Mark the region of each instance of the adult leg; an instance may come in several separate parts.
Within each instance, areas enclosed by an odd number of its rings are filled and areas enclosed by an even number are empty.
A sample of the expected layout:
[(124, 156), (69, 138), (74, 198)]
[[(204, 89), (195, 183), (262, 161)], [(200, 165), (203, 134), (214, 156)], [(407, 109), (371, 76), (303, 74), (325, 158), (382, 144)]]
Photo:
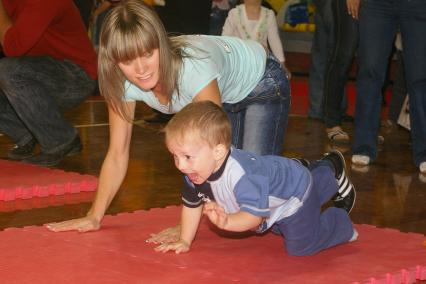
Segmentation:
[(277, 223), (279, 229), (285, 240), (286, 247), (289, 254), (298, 256), (311, 255), (330, 247), (347, 242), (351, 239), (354, 233), (352, 223), (345, 210), (339, 208), (331, 207), (321, 213), (321, 206), (337, 193), (338, 186), (332, 168), (324, 164), (316, 166), (311, 172), (312, 176), (312, 187), (306, 198), (303, 202), (303, 206), (292, 216), (283, 219)]
[[(18, 58), (5, 58), (1, 60), (0, 69), (0, 85), (11, 106), (24, 126), (40, 144), (42, 152), (50, 153), (59, 150), (65, 145), (73, 140), (76, 136), (77, 132), (69, 122), (65, 120), (61, 112), (61, 109), (71, 108), (77, 105), (93, 91), (95, 86), (95, 81), (89, 78), (87, 74), (79, 67), (68, 61), (58, 61), (48, 57), (22, 57)], [(21, 136), (16, 138), (24, 139)]]
[(276, 58), (270, 55), (267, 61), (265, 75), (250, 95), (246, 99), (247, 106), (244, 120), (243, 149), (264, 155), (268, 154), (281, 155), (284, 142), (285, 131), (287, 127), (291, 96), (290, 93), (290, 84), (282, 69), (280, 64)]
[[(30, 142), (33, 138), (32, 134), (22, 122), (11, 105), (5, 94), (0, 89), (0, 131), (8, 136), (14, 143), (20, 146), (23, 146)], [(1, 70), (1, 61), (0, 63), (0, 68)], [(3, 73), (0, 72), (0, 74), (5, 74)]]
[(308, 116), (312, 118), (323, 119), (323, 110), (322, 103), (323, 99), (324, 77), (326, 66), (330, 56), (330, 51), (334, 45), (333, 32), (333, 25), (331, 7), (331, 0), (316, 0), (314, 3), (316, 7), (315, 19), (315, 27), (316, 27), (312, 43), (311, 52), (311, 65), (309, 73), (309, 105)]
[(279, 62), (273, 55), (269, 55), (266, 65), (265, 74), (253, 91), (241, 102), (234, 104), (223, 104), (231, 120), (233, 135), (233, 145), (239, 148), (259, 154), (272, 154), (281, 155), (284, 139), (284, 135), (287, 125), (290, 102), (290, 89), (289, 82), (284, 73)]
[(324, 118), (327, 128), (331, 128), (341, 125), (341, 116), (342, 118), (341, 108), (344, 90), (348, 78), (348, 74), (358, 43), (358, 22), (348, 14), (345, 0), (333, 0), (332, 5), (332, 9), (334, 17), (335, 35), (335, 45), (326, 71), (324, 87)]
[(359, 27), (360, 37), (358, 53), (359, 65), (359, 69), (357, 83), (357, 97), (355, 113), (355, 137), (352, 148), (354, 155), (359, 156), (367, 157), (368, 161), (363, 161), (363, 164), (367, 164), (377, 158), (377, 137), (379, 129), (379, 125), (381, 102), (381, 91), (384, 81), (389, 58), (392, 48), (393, 41), (396, 33), (396, 19), (394, 16), (393, 3), (388, 1), (364, 1), (360, 13)]
[(401, 7), (397, 10), (400, 14), (400, 24), (403, 48), (407, 86), (409, 98), (410, 115), (412, 146), (412, 151), (415, 165), (418, 166), (422, 163), (426, 162), (426, 69), (424, 65), (426, 62), (426, 1), (416, 1), (400, 0)]
[(389, 105), (389, 120), (393, 122), (393, 123), (397, 123), (398, 118), (400, 113), (405, 99), (407, 94), (405, 74), (404, 67), (404, 62), (403, 58), (402, 51), (398, 50), (396, 52), (396, 57), (395, 78), (393, 83), (392, 92), (392, 96)]
[(243, 149), (251, 152), (258, 153), (262, 155), (272, 154), (281, 156), (283, 147), (285, 133), (288, 121), (289, 105), (289, 99), (285, 100), (281, 100), (275, 103), (257, 104), (249, 105), (246, 111), (245, 119), (243, 143)]
[(223, 104), (223, 106), (230, 120), (231, 124), (232, 138), (231, 136), (232, 141), (232, 145), (238, 149), (242, 149), (243, 147), (244, 121), (245, 123), (245, 109), (235, 112), (230, 104)]

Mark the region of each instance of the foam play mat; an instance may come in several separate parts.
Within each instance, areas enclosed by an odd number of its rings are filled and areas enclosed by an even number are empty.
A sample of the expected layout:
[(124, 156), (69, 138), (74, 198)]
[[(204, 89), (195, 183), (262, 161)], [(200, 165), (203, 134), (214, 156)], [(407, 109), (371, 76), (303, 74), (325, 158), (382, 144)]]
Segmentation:
[(0, 160), (0, 201), (10, 201), (18, 199), (29, 199), (33, 197), (41, 197), (63, 195), (69, 193), (73, 193), (95, 191), (97, 186), (97, 178), (90, 175), (84, 175), (72, 172), (66, 172), (61, 170), (48, 168), (6, 160)]
[(239, 234), (223, 233), (212, 228), (205, 217), (190, 252), (178, 255), (171, 253), (162, 254), (154, 251), (154, 245), (145, 243), (150, 233), (158, 231), (177, 223), (180, 215), (180, 207), (174, 206), (105, 217), (101, 231), (86, 233), (69, 232), (53, 233), (42, 227), (10, 228), (0, 232), (0, 274), (2, 283), (328, 283), (414, 283), (416, 278), (426, 280), (426, 255), (425, 236), (420, 234), (404, 233), (391, 229), (382, 229), (367, 225), (355, 225), (360, 235), (356, 242), (332, 248), (310, 257), (293, 257), (286, 254), (282, 238), (271, 233), (260, 236), (251, 233)]

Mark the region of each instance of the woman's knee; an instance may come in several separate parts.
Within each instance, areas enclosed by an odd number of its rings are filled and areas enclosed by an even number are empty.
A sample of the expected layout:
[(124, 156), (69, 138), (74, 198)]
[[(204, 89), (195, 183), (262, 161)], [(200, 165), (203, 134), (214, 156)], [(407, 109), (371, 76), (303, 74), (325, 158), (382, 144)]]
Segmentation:
[(7, 84), (14, 75), (18, 65), (19, 65), (19, 58), (13, 57), (5, 57), (1, 59), (0, 60), (0, 84), (2, 88)]

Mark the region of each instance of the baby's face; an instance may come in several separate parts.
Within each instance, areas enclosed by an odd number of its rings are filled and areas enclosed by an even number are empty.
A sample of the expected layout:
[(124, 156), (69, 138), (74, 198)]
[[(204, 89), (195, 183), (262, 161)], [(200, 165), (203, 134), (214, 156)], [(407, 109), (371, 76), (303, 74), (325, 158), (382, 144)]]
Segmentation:
[(167, 147), (171, 154), (173, 155), (176, 167), (190, 179), (193, 184), (201, 184), (206, 181), (208, 177), (218, 169), (220, 165), (215, 152), (215, 147), (210, 146), (207, 142), (203, 140), (197, 135), (189, 135), (181, 141), (166, 141)]

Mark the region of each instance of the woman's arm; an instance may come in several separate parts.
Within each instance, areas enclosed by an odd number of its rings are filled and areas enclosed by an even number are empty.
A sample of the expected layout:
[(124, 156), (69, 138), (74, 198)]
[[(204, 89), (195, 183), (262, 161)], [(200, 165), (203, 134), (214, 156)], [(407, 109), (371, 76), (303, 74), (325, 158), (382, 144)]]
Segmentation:
[(207, 100), (211, 101), (220, 106), (222, 106), (220, 90), (219, 89), (218, 84), (216, 79), (214, 79), (197, 94), (193, 97), (193, 102), (201, 101), (205, 101)]
[[(48, 229), (55, 232), (72, 230), (76, 230), (82, 232), (90, 231), (99, 229), (103, 217), (112, 200), (116, 194), (126, 174), (128, 165), (130, 144), (132, 129), (132, 124), (124, 119), (109, 106), (110, 140), (109, 147), (101, 169), (98, 187), (95, 198), (91, 208), (85, 217), (57, 223), (46, 224)], [(135, 110), (135, 102), (128, 103), (130, 115), (133, 117)]]

